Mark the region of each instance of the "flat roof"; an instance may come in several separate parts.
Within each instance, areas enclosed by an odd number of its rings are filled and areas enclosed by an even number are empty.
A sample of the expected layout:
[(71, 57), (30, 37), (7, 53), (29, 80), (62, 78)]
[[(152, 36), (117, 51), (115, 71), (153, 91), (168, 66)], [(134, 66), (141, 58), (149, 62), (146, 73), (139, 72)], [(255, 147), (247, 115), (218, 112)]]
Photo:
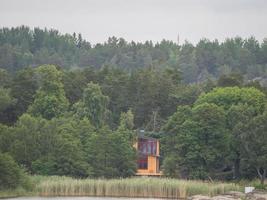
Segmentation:
[(139, 136), (136, 138), (141, 139), (155, 140), (158, 141), (158, 139), (150, 137), (144, 136)]

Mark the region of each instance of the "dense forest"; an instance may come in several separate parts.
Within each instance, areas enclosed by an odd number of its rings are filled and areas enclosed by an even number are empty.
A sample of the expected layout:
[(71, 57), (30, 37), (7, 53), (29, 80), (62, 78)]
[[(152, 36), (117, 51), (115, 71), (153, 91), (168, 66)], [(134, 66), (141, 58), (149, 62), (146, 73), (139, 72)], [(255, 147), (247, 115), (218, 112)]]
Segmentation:
[(214, 80), (225, 74), (236, 73), (241, 74), (245, 80), (251, 80), (256, 79), (262, 81), (266, 79), (267, 74), (266, 70), (267, 58), (267, 39), (260, 43), (254, 37), (243, 39), (239, 37), (226, 39), (224, 42), (218, 42), (217, 40), (211, 41), (207, 39), (202, 39), (195, 45), (186, 41), (181, 45), (171, 41), (163, 40), (161, 42), (154, 44), (150, 41), (144, 43), (134, 42), (127, 42), (122, 38), (110, 37), (105, 43), (93, 45), (83, 39), (81, 34), (68, 34), (62, 35), (56, 30), (51, 30), (36, 28), (32, 30), (24, 26), (15, 28), (4, 28), (0, 29), (0, 67), (5, 69), (10, 72), (14, 72), (27, 66), (31, 66), (35, 67), (44, 64), (53, 64), (61, 67), (64, 69), (71, 69), (79, 67), (84, 68), (89, 66), (98, 69), (107, 66), (118, 68), (131, 72), (140, 69), (151, 67), (163, 69), (169, 67), (174, 68), (182, 72), (182, 82), (187, 83), (203, 82), (208, 79)]
[[(136, 168), (136, 154), (133, 144), (140, 129), (145, 129), (145, 134), (161, 139), (161, 168), (166, 176), (190, 179), (212, 179), (229, 180), (260, 177), (263, 182), (267, 172), (267, 103), (266, 99), (267, 57), (267, 39), (260, 43), (252, 37), (247, 39), (237, 38), (227, 39), (221, 43), (204, 39), (195, 45), (185, 42), (183, 46), (167, 40), (154, 44), (150, 41), (143, 43), (127, 42), (123, 39), (113, 37), (103, 44), (92, 45), (83, 39), (81, 34), (63, 35), (55, 30), (30, 29), (24, 26), (16, 28), (1, 28), (0, 33), (0, 166), (1, 175), (0, 187), (15, 187), (19, 182), (9, 181), (12, 179), (21, 180), (17, 177), (24, 177), (21, 168), (29, 174), (54, 175), (63, 175), (77, 177), (126, 177), (134, 175)], [(13, 169), (12, 173), (2, 173)]]

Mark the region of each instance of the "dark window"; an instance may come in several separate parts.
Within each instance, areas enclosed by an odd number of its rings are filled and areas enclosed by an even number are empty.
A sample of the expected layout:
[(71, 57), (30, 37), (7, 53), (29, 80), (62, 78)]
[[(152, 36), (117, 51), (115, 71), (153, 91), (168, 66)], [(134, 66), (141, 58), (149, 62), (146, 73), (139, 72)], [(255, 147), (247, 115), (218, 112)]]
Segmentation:
[(144, 139), (142, 138), (138, 140), (138, 149), (141, 154), (148, 155), (156, 155), (157, 143), (157, 141), (152, 139)]
[(139, 156), (138, 163), (138, 168), (141, 169), (147, 169), (148, 167), (148, 157), (146, 156), (141, 156), (140, 158)]

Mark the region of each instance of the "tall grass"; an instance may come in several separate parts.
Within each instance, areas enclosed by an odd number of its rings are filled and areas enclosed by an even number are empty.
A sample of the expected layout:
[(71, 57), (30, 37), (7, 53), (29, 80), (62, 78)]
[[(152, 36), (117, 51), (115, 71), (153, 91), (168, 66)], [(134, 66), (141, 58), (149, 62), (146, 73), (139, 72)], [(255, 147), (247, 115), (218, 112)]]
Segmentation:
[(138, 178), (116, 179), (112, 179), (108, 180), (104, 179), (74, 179), (67, 177), (48, 177), (38, 182), (36, 187), (37, 191), (40, 196), (98, 196), (121, 197), (142, 197), (165, 198), (185, 198), (188, 196), (199, 194), (213, 196), (218, 194), (222, 194), (229, 191), (240, 191), (240, 187), (238, 185), (231, 183), (225, 183), (217, 182), (211, 183), (199, 181), (190, 181), (173, 179), (163, 178)]
[(263, 186), (261, 183), (259, 179), (248, 180), (244, 179), (242, 180), (241, 180), (237, 183), (241, 186), (244, 187), (248, 186), (252, 186), (256, 188), (255, 189), (263, 190), (267, 190), (267, 184), (266, 182)]
[(36, 196), (36, 193), (32, 192), (34, 191), (29, 191), (24, 188), (20, 187), (15, 189), (10, 189), (0, 190), (0, 199), (5, 198), (10, 198), (24, 196)]

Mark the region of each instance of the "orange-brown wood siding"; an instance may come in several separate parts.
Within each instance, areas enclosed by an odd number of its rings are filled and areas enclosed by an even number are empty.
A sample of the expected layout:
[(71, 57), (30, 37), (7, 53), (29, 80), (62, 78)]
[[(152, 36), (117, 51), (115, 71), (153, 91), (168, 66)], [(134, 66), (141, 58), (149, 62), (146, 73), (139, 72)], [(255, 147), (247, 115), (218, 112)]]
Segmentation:
[[(154, 155), (148, 155), (148, 160), (147, 167), (149, 168), (145, 169), (138, 169), (136, 175), (153, 176), (155, 175), (156, 176), (162, 175), (159, 169), (159, 158), (160, 152), (159, 145), (159, 141), (157, 141), (156, 156)], [(136, 143), (135, 142), (134, 146), (137, 150), (138, 147), (138, 144)]]

